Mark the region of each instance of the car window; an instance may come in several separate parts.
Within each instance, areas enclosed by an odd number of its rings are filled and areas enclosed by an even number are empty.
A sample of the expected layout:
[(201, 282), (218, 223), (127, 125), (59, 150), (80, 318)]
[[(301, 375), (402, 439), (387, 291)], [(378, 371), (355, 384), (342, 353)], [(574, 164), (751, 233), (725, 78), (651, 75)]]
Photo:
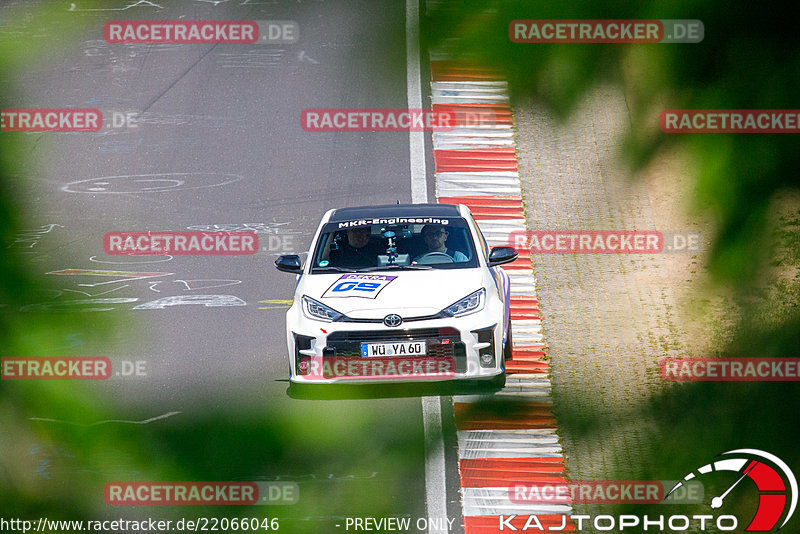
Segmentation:
[(447, 224), (429, 223), (387, 224), (358, 224), (351, 226), (347, 223), (330, 223), (324, 226), (312, 258), (312, 273), (336, 270), (356, 271), (366, 269), (374, 270), (383, 267), (392, 269), (406, 267), (411, 269), (425, 266), (438, 269), (474, 268), (478, 265), (475, 246), (466, 219), (447, 219)]
[(490, 249), (481, 230), (479, 226), (471, 214), (469, 216), (471, 221), (476, 229), (481, 247), (483, 250), (485, 260), (488, 262), (489, 252), (490, 254)]

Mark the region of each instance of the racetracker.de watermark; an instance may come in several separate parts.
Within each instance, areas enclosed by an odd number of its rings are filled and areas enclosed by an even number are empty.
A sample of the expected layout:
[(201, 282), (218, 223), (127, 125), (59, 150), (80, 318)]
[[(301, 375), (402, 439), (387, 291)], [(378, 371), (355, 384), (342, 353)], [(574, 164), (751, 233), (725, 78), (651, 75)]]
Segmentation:
[(683, 252), (696, 253), (702, 250), (703, 244), (702, 233), (690, 231), (684, 231), (608, 230), (576, 230), (528, 231), (521, 230), (510, 232), (508, 245), (519, 250), (528, 249), (534, 254), (638, 254), (679, 253)]
[(256, 43), (259, 37), (258, 26), (255, 21), (107, 21), (104, 26), (103, 31), (105, 42), (112, 44), (249, 44)]
[(645, 20), (629, 19), (616, 20), (606, 19), (521, 19), (510, 22), (508, 31), (509, 39), (516, 43), (697, 43), (704, 39), (704, 26), (702, 21), (694, 19)]
[(449, 109), (441, 110), (413, 109), (306, 109), (301, 112), (301, 128), (307, 132), (443, 132), (452, 131), (458, 118), (455, 112)]
[(4, 380), (108, 380), (112, 375), (112, 367), (110, 359), (106, 357), (2, 357), (0, 361), (0, 377)]
[(109, 232), (104, 235), (103, 243), (105, 252), (110, 255), (244, 255), (257, 253), (259, 249), (259, 238), (255, 232), (211, 232), (189, 231), (141, 231), (123, 232)]
[(97, 132), (103, 127), (102, 112), (97, 109), (46, 109), (21, 108), (17, 109), (0, 109), (0, 132)]
[(702, 502), (704, 491), (701, 483), (695, 482), (682, 488), (680, 495), (675, 493), (665, 500), (668, 490), (675, 486), (675, 481), (598, 480), (571, 480), (562, 482), (550, 482), (518, 483), (508, 488), (510, 502), (517, 504), (542, 504), (546, 503), (567, 504), (656, 504), (664, 502), (665, 504), (696, 503)]
[(196, 482), (174, 481), (138, 482), (108, 482), (104, 488), (104, 501), (110, 505), (288, 505), (297, 504), (299, 497), (299, 489), (296, 482)]
[(192, 21), (139, 20), (141, 21), (109, 21), (104, 24), (103, 30), (104, 40), (110, 44), (293, 44), (299, 40), (299, 27), (296, 21), (286, 20)]
[(800, 358), (781, 358), (751, 357), (737, 358), (715, 357), (700, 357), (672, 358), (666, 357), (659, 361), (660, 372), (662, 379), (669, 381), (800, 381)]
[(800, 110), (692, 110), (666, 110), (661, 113), (659, 121), (661, 130), (666, 133), (800, 133)]
[(313, 358), (299, 362), (304, 377), (310, 380), (316, 379), (320, 380), (324, 379), (345, 378), (357, 380), (384, 380), (388, 381), (408, 379), (419, 380), (438, 380), (452, 378), (455, 374), (456, 365), (454, 358), (436, 357), (401, 357), (394, 356), (390, 357), (363, 357), (355, 358), (343, 357)]
[(119, 379), (140, 379), (148, 376), (148, 360), (115, 360), (113, 364), (109, 358), (105, 357), (3, 357), (0, 362), (0, 379), (5, 380), (96, 380)]

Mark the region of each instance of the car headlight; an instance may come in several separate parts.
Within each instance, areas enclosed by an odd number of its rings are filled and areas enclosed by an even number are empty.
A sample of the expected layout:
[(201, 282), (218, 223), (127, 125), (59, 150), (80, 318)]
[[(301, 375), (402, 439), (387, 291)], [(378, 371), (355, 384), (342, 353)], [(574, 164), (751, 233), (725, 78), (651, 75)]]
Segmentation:
[(478, 311), (483, 308), (486, 290), (482, 288), (463, 298), (442, 310), (443, 315), (456, 317), (466, 315)]
[(343, 314), (307, 296), (302, 297), (303, 304), (302, 308), (305, 316), (309, 318), (331, 322), (343, 317)]

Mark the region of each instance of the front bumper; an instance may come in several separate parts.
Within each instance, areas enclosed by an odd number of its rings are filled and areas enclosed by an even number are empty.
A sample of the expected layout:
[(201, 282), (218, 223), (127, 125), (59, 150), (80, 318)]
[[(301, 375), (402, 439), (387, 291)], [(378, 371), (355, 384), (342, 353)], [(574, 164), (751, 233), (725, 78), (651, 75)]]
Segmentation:
[[(488, 379), (504, 373), (503, 350), (503, 327), (485, 311), (458, 318), (432, 319), (406, 322), (398, 327), (388, 327), (380, 323), (340, 322), (326, 322), (313, 320), (304, 316), (297, 305), (287, 313), (287, 343), (291, 381), (295, 383), (335, 383), (348, 382), (367, 383), (444, 381), (470, 379)], [(405, 356), (363, 357), (361, 343), (425, 342), (425, 355)]]

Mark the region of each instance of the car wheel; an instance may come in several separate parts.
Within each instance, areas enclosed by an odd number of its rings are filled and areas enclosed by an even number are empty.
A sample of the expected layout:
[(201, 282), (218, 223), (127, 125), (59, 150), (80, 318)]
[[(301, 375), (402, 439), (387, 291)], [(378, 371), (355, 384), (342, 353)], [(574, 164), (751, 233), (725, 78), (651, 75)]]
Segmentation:
[(509, 323), (506, 342), (503, 349), (504, 359), (506, 361), (512, 360), (513, 354), (512, 329)]
[(496, 391), (501, 389), (505, 386), (506, 380), (505, 372), (490, 378), (481, 378), (466, 380), (463, 384), (474, 391), (480, 392), (487, 391)]
[(501, 389), (505, 387), (506, 381), (506, 376), (505, 371), (489, 380), (486, 381), (486, 387), (490, 389)]

